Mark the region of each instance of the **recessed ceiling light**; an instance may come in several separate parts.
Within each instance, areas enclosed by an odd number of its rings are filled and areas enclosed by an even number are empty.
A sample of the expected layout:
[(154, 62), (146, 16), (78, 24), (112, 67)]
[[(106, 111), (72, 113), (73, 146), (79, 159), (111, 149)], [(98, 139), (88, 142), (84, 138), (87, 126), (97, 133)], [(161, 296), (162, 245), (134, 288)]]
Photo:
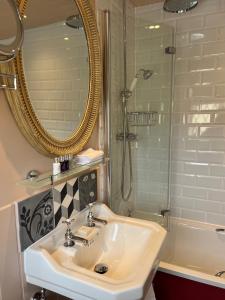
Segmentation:
[(161, 26), (157, 24), (155, 25), (150, 25), (144, 28), (152, 30), (157, 29), (161, 28), (159, 27)]
[(68, 37), (64, 37), (64, 40), (69, 40), (69, 38)]

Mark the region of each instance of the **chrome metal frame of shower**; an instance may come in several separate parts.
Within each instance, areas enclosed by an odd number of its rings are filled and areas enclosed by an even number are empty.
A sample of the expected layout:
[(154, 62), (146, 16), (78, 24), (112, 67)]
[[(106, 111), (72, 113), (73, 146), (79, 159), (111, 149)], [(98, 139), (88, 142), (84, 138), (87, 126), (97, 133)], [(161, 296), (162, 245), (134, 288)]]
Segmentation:
[[(171, 203), (171, 175), (172, 170), (171, 169), (172, 153), (171, 148), (172, 150), (172, 119), (170, 116), (169, 131), (169, 147), (168, 164), (169, 162), (168, 169), (168, 184), (167, 203), (167, 208), (164, 210), (167, 211), (166, 218), (166, 227), (169, 232), (170, 228), (170, 223)], [(176, 48), (174, 46), (169, 48), (173, 48), (173, 51), (170, 53), (166, 53), (172, 55), (172, 63), (171, 76), (172, 80), (171, 84), (172, 86), (170, 96), (171, 101), (170, 102), (169, 112), (171, 117), (172, 115), (172, 100), (174, 97), (174, 77), (175, 61), (174, 56), (176, 52)], [(173, 32), (172, 41), (172, 45), (175, 45), (175, 32)]]
[[(111, 57), (110, 36), (110, 12), (105, 9), (103, 17), (104, 26), (103, 39), (104, 44), (103, 51), (104, 60), (103, 67), (104, 84), (103, 88), (103, 92), (104, 120), (104, 152), (107, 157), (111, 157), (110, 144), (111, 129), (110, 122), (111, 124), (110, 110), (110, 106), (111, 84), (110, 86), (111, 78), (111, 66), (110, 61)], [(111, 207), (111, 161), (109, 161), (106, 167), (106, 179), (105, 186), (107, 195), (106, 196)]]
[[(126, 0), (123, 0), (123, 59), (124, 63), (123, 67), (124, 67), (123, 73), (124, 79), (124, 88), (121, 94), (123, 122), (123, 131), (122, 129), (123, 134), (122, 155), (122, 163), (121, 186), (121, 194), (122, 198), (124, 201), (128, 201), (132, 192), (133, 188), (133, 179), (132, 160), (131, 145), (131, 141), (127, 139), (127, 136), (129, 136), (129, 128), (127, 110), (127, 104), (128, 100), (131, 95), (131, 94), (127, 88), (127, 35), (126, 12)], [(129, 173), (129, 186), (127, 194), (125, 191), (126, 163), (127, 143), (128, 145), (128, 151)]]
[[(110, 141), (111, 131), (111, 125), (110, 127), (111, 119), (110, 115), (111, 97), (111, 63), (110, 65), (111, 58), (110, 35), (111, 31), (110, 26), (110, 10), (98, 10), (97, 17), (99, 28), (101, 40), (102, 49), (103, 65), (103, 97), (102, 106), (100, 110), (99, 119), (99, 144), (100, 148), (104, 151), (105, 157), (111, 157)], [(111, 165), (111, 160), (108, 160), (105, 164), (101, 183), (102, 187), (102, 195), (100, 195), (101, 200), (108, 202), (112, 208), (111, 197), (111, 174), (112, 170)]]

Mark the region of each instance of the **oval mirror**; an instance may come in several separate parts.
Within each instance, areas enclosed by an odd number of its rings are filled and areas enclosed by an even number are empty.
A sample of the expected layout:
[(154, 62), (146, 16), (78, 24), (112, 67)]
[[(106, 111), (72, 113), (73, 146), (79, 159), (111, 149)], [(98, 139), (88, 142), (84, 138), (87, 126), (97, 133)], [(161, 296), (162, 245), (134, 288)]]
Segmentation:
[(17, 54), (20, 48), (23, 41), (23, 27), (21, 17), (15, 1), (13, 0), (0, 0), (0, 62), (6, 62), (14, 58)]
[(97, 117), (101, 92), (101, 79), (100, 46), (94, 12), (88, 0), (20, 0), (20, 10), (24, 18), (24, 43), (20, 54), (13, 65), (9, 63), (9, 68), (15, 70), (18, 75), (18, 93), (7, 91), (9, 103), (19, 126), (30, 143), (39, 151), (48, 155), (60, 155), (68, 153), (76, 153), (82, 149), (89, 139), (95, 124)]
[(25, 79), (31, 103), (35, 113), (39, 121), (44, 128), (52, 137), (60, 140), (64, 140), (70, 137), (74, 131), (78, 129), (85, 112), (87, 104), (89, 85), (89, 67), (88, 50), (86, 37), (82, 19), (77, 6), (73, 0), (54, 0), (54, 7), (51, 0), (45, 0), (43, 10), (43, 1), (37, 0), (28, 0), (26, 10), (26, 17), (24, 23), (25, 30), (22, 56)]

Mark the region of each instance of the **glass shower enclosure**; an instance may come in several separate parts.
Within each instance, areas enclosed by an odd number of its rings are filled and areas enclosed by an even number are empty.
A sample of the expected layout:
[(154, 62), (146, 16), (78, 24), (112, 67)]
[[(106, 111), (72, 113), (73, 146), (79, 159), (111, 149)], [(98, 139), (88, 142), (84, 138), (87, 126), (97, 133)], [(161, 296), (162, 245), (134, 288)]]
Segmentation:
[(110, 102), (110, 166), (111, 171), (110, 190), (110, 204), (112, 209), (119, 214), (156, 221), (162, 224), (164, 220), (163, 216), (170, 207), (170, 190), (169, 186), (170, 170), (170, 135), (172, 87), (173, 61), (174, 47), (173, 28), (167, 24), (161, 24), (150, 19), (148, 15), (143, 11), (136, 10), (129, 0), (113, 1), (111, 9), (111, 59), (110, 78), (111, 83)]

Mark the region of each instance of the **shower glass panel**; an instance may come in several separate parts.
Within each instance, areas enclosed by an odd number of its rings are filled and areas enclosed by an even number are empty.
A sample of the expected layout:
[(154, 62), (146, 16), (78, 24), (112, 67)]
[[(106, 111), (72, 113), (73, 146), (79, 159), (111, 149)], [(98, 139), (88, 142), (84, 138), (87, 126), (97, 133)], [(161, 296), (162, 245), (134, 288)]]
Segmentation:
[(133, 216), (146, 219), (161, 220), (161, 211), (169, 207), (169, 168), (170, 146), (171, 97), (172, 93), (172, 81), (173, 53), (173, 31), (172, 27), (165, 24), (156, 23), (136, 15), (135, 22), (135, 54), (136, 70), (143, 68), (152, 70), (154, 75), (147, 81), (139, 82), (135, 91), (135, 110), (139, 112), (151, 112), (152, 121), (150, 126), (146, 126), (145, 120), (140, 119), (140, 126), (134, 127), (137, 135), (137, 140), (133, 157), (136, 162), (134, 169), (135, 182), (135, 187), (134, 208), (132, 214)]
[[(120, 11), (121, 21), (112, 25), (111, 40), (112, 49), (117, 49), (112, 52), (112, 62), (118, 62), (112, 65), (111, 83), (112, 87), (111, 102), (111, 196), (111, 205), (113, 210), (120, 214), (156, 221), (162, 223), (161, 211), (169, 207), (169, 172), (171, 105), (173, 60), (174, 43), (173, 38), (173, 28), (167, 24), (152, 22), (146, 14), (135, 9), (131, 3), (127, 0), (126, 15), (127, 35), (126, 39), (127, 75), (127, 89), (132, 91), (127, 100), (129, 129), (131, 142), (133, 181), (133, 189), (128, 201), (124, 201), (121, 196), (122, 138), (122, 99), (120, 92), (124, 90), (122, 64), (123, 66), (123, 27), (122, 12)], [(126, 163), (125, 190), (129, 188), (129, 158), (126, 154)], [(117, 48), (112, 46), (117, 43)], [(122, 52), (119, 56), (118, 51)]]

